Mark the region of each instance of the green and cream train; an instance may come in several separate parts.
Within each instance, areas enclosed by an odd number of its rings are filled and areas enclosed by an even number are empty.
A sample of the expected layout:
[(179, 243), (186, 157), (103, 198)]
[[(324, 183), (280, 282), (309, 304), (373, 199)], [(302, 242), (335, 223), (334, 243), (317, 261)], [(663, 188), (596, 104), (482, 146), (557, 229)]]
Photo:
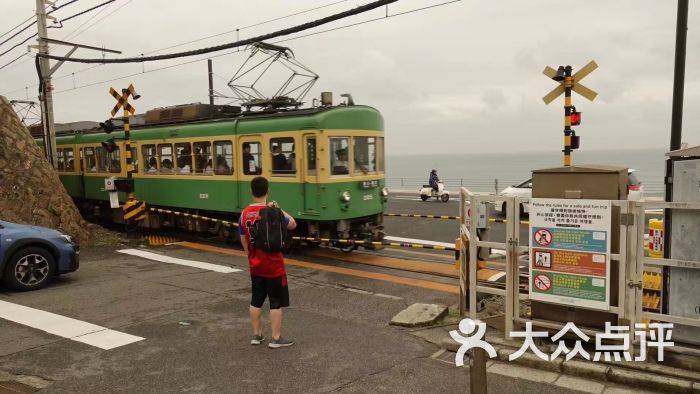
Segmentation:
[[(202, 104), (164, 108), (148, 112), (142, 125), (131, 126), (131, 146), (135, 169), (133, 174), (136, 199), (147, 203), (148, 207), (161, 208), (233, 221), (251, 201), (249, 183), (255, 176), (263, 175), (271, 182), (270, 200), (275, 200), (300, 223), (297, 235), (313, 237), (381, 240), (383, 236), (382, 216), (388, 193), (385, 186), (384, 125), (382, 115), (374, 108), (358, 105), (343, 105), (301, 109), (252, 112), (229, 111), (223, 106), (207, 106)], [(62, 133), (57, 139), (57, 170), (66, 189), (87, 216), (108, 216), (118, 222), (122, 211), (110, 208), (109, 195), (105, 188), (105, 178), (126, 178), (123, 131), (117, 130), (108, 135), (101, 128)], [(231, 231), (219, 223), (149, 210), (142, 226), (153, 228), (172, 226), (193, 230), (230, 235)], [(207, 117), (186, 115), (207, 112)], [(119, 193), (120, 201), (126, 201), (125, 193)], [(110, 139), (111, 150), (102, 143)]]

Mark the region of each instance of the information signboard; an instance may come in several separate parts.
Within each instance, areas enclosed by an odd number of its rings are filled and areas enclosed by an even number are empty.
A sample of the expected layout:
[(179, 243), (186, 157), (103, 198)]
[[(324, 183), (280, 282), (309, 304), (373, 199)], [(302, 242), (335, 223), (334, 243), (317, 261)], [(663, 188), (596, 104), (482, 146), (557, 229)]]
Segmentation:
[(535, 198), (530, 201), (530, 262), (529, 267), (530, 289), (530, 298), (534, 300), (601, 310), (609, 310), (611, 211), (611, 202), (606, 200), (551, 199)]

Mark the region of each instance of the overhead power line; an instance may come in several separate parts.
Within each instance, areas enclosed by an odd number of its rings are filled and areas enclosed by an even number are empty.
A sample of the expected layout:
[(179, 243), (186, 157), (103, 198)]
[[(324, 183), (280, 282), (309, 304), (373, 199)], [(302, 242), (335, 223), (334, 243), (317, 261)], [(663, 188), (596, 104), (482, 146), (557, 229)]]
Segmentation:
[(61, 19), (59, 23), (62, 23), (74, 18), (102, 7), (108, 4), (112, 3), (117, 0), (109, 0), (90, 8), (70, 16), (66, 18)]
[[(23, 32), (30, 28), (36, 24), (36, 20), (31, 23), (20, 30), (8, 38), (1, 42), (0, 41), (0, 46), (6, 43)], [(50, 11), (47, 12), (47, 14), (50, 14), (61, 9), (78, 1), (79, 0), (72, 0), (67, 3), (60, 6), (54, 8)], [(27, 21), (33, 18), (34, 17), (27, 19)], [(33, 36), (29, 38), (33, 38), (36, 34)], [(28, 39), (24, 41), (23, 42), (29, 41), (28, 40)]]
[[(58, 94), (81, 89), (123, 79), (145, 74), (183, 66), (204, 60), (205, 59), (200, 58), (162, 67), (115, 77), (109, 79), (77, 86), (70, 88), (55, 91), (54, 94)], [(390, 14), (380, 18), (375, 18), (357, 23), (349, 24), (315, 33), (313, 35), (321, 34), (348, 28), (363, 24), (379, 21), (398, 16), (406, 15), (432, 8), (443, 6), (461, 1), (462, 0), (450, 0), (444, 2), (414, 9), (395, 14)], [(81, 72), (86, 71), (103, 66), (103, 64), (99, 64), (71, 73), (56, 77), (53, 81), (73, 76)], [(28, 89), (39, 85), (33, 84), (4, 93), (3, 95), (8, 95)], [(208, 57), (211, 58), (217, 58), (241, 52), (241, 48), (235, 50)], [(273, 42), (274, 43), (279, 43), (312, 36), (307, 34)]]
[(400, 0), (379, 0), (368, 4), (314, 21), (305, 23), (295, 27), (285, 29), (251, 38), (230, 43), (201, 49), (170, 54), (142, 57), (123, 58), (119, 59), (85, 58), (72, 58), (47, 54), (38, 54), (37, 56), (44, 57), (55, 60), (72, 62), (87, 63), (102, 63), (106, 64), (119, 63), (139, 63), (179, 58), (200, 55), (243, 46), (262, 41), (299, 32), (323, 25), (348, 17), (360, 14), (398, 1)]

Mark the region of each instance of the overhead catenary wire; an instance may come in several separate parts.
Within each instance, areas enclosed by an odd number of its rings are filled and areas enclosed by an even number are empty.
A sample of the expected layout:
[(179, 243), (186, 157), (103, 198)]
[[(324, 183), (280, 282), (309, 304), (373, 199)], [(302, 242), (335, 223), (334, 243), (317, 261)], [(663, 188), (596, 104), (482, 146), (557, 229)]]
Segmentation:
[(200, 55), (248, 45), (257, 42), (269, 40), (274, 38), (299, 32), (323, 25), (394, 3), (400, 0), (379, 0), (374, 2), (367, 4), (317, 20), (305, 23), (297, 26), (258, 36), (221, 45), (188, 51), (162, 55), (138, 57), (110, 59), (94, 58), (72, 58), (47, 54), (38, 54), (37, 56), (44, 57), (55, 60), (82, 63), (97, 63), (112, 64), (135, 63), (147, 62), (172, 59)]
[[(134, 0), (128, 0), (122, 4), (105, 15), (97, 19), (100, 14), (110, 8), (110, 6), (100, 9), (97, 14), (80, 25), (72, 32), (67, 35), (63, 40), (73, 39), (77, 37), (98, 24), (103, 20), (107, 18), (120, 10), (132, 2)], [(80, 29), (88, 23), (90, 24), (81, 30)]]
[[(204, 60), (203, 58), (199, 58), (162, 67), (134, 73), (123, 75), (70, 88), (54, 91), (53, 94), (58, 94), (81, 89), (136, 76), (149, 73), (161, 71), (194, 63)], [(383, 20), (398, 16), (403, 16), (417, 12), (423, 11), (428, 8), (433, 8), (450, 4), (457, 2), (462, 0), (451, 0), (425, 7), (422, 7), (395, 14), (391, 14), (380, 18), (375, 18), (362, 22), (349, 24), (335, 28), (317, 32), (317, 34), (326, 33), (356, 26), (361, 24)], [(242, 48), (237, 48), (236, 50), (210, 56), (207, 58), (217, 58), (241, 52)], [(26, 90), (28, 88), (38, 86), (38, 84), (28, 86), (4, 93), (6, 95)], [(102, 66), (102, 64), (98, 64), (75, 72), (75, 74)], [(288, 41), (308, 37), (311, 35), (302, 35), (283, 40)], [(67, 74), (54, 78), (54, 81), (73, 75), (71, 74)], [(272, 43), (284, 42), (280, 40)]]
[[(347, 2), (349, 0), (341, 0), (327, 4), (296, 12), (271, 19), (255, 23), (235, 29), (189, 41), (176, 44), (146, 52), (140, 55), (146, 55), (177, 47), (182, 46), (231, 33), (248, 29), (295, 16)], [(79, 29), (92, 20), (88, 20), (71, 33), (62, 39), (67, 40), (76, 37), (92, 27), (102, 20), (116, 12), (134, 0), (128, 0), (128, 1), (76, 34)], [(73, 77), (78, 74), (92, 70), (99, 67), (104, 66), (104, 64), (97, 64), (73, 72), (57, 76), (52, 79), (55, 81), (69, 77)], [(6, 94), (11, 94), (29, 88), (38, 86), (38, 84), (33, 84), (7, 92)], [(93, 18), (97, 17), (102, 12), (109, 8), (109, 7), (100, 10)], [(17, 64), (13, 67), (26, 63), (26, 60)], [(189, 64), (192, 62), (186, 62), (181, 65)], [(229, 52), (235, 53), (240, 51)]]

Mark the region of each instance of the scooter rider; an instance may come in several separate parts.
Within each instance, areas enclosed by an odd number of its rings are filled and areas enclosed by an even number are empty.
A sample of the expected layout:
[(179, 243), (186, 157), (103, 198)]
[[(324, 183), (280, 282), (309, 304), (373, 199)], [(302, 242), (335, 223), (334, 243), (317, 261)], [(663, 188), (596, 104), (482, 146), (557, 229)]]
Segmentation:
[(429, 184), (435, 192), (439, 191), (438, 183), (440, 182), (439, 178), (435, 169), (432, 169), (430, 173), (429, 180)]

